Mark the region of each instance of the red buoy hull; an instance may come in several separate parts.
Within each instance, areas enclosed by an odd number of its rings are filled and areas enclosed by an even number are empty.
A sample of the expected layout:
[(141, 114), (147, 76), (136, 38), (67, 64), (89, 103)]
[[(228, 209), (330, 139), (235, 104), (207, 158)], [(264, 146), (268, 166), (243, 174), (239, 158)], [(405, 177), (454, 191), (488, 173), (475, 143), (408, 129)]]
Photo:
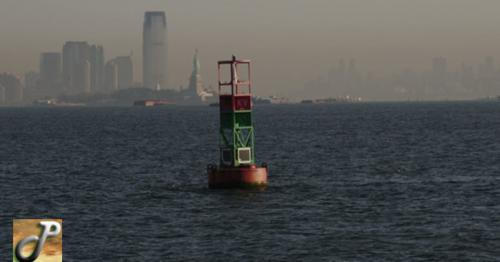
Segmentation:
[(262, 167), (253, 166), (235, 167), (220, 167), (209, 165), (207, 169), (209, 186), (211, 188), (265, 188), (267, 185), (268, 169), (266, 166)]

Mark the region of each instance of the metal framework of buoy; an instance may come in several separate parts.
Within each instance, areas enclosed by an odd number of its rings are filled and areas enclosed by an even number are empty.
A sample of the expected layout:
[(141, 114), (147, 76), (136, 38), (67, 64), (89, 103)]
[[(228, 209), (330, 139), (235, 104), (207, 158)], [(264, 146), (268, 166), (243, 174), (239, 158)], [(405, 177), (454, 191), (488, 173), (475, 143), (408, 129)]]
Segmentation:
[[(210, 188), (242, 188), (263, 187), (267, 186), (267, 180), (268, 170), (267, 165), (257, 166), (255, 158), (254, 142), (255, 138), (252, 115), (252, 92), (251, 69), (251, 61), (238, 59), (233, 55), (232, 60), (222, 61), (218, 61), (218, 75), (219, 97), (220, 119), (220, 159), (219, 166), (213, 165), (209, 165), (207, 169)], [(225, 82), (222, 78), (222, 69), (230, 69), (230, 80)]]

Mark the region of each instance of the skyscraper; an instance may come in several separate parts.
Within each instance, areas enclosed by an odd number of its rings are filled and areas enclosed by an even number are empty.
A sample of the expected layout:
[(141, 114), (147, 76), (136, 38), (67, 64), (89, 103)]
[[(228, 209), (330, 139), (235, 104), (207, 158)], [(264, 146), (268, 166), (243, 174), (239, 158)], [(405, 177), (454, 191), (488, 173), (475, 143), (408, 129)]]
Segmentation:
[(39, 64), (40, 79), (45, 81), (56, 82), (60, 80), (62, 71), (61, 64), (61, 54), (56, 52), (45, 52), (40, 55), (40, 66)]
[(106, 63), (105, 73), (106, 77), (106, 82), (105, 86), (107, 91), (115, 91), (119, 89), (123, 89), (130, 88), (133, 84), (133, 65), (131, 56), (120, 56), (111, 60)]
[(431, 82), (431, 86), (432, 90), (430, 90), (429, 94), (437, 98), (443, 98), (447, 96), (449, 92), (447, 85), (447, 59), (443, 57), (437, 57), (432, 59), (432, 63)]
[(145, 14), (143, 30), (143, 84), (146, 88), (157, 89), (166, 89), (168, 84), (167, 73), (167, 26), (165, 13), (156, 11), (157, 12), (146, 12)]
[(62, 70), (63, 76), (64, 91), (69, 94), (76, 94), (86, 92), (90, 90), (86, 90), (86, 83), (91, 81), (85, 79), (86, 75), (85, 68), (86, 70), (86, 64), (89, 60), (89, 46), (87, 42), (66, 42), (63, 48), (63, 66)]
[(121, 56), (117, 57), (113, 60), (117, 67), (118, 74), (117, 79), (118, 90), (119, 89), (125, 89), (131, 87), (133, 84), (133, 65), (132, 61), (131, 56)]
[(23, 101), (23, 88), (20, 80), (17, 76), (7, 73), (0, 73), (0, 86), (3, 87), (1, 91), (2, 99), (4, 104), (11, 105), (21, 104)]
[(83, 92), (86, 93), (90, 93), (91, 91), (91, 77), (92, 79), (91, 72), (91, 65), (89, 61), (87, 60), (82, 63), (81, 66), (83, 66), (82, 73), (83, 71), (83, 77), (82, 82)]
[(113, 92), (117, 90), (118, 88), (118, 70), (117, 66), (113, 60), (106, 62), (105, 69), (105, 88), (107, 92)]
[(0, 82), (0, 105), (2, 105), (6, 104), (6, 89)]
[(24, 74), (24, 84), (25, 88), (30, 90), (31, 91), (32, 91), (39, 88), (40, 76), (41, 75), (37, 72), (33, 71), (29, 71)]
[(104, 50), (102, 46), (92, 45), (89, 52), (90, 72), (91, 77), (90, 82), (90, 88), (92, 92), (98, 92), (102, 91), (104, 83), (104, 65), (105, 61), (104, 54)]
[(483, 96), (494, 96), (498, 94), (498, 91), (496, 87), (496, 70), (493, 57), (489, 56), (484, 59), (484, 63), (479, 65), (478, 76), (478, 81), (479, 81), (478, 85), (480, 89), (480, 94)]
[[(40, 54), (40, 58), (39, 71), (40, 73), (39, 88), (42, 94), (52, 96), (58, 95), (62, 90), (60, 90), (61, 81), (62, 75), (61, 54), (56, 52), (48, 52)], [(29, 89), (27, 84), (25, 88)]]

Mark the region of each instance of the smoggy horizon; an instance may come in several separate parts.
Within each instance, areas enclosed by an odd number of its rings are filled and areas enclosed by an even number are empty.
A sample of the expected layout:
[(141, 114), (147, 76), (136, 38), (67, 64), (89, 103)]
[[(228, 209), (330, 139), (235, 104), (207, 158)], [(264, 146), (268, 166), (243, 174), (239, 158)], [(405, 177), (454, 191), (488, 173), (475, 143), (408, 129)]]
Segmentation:
[[(216, 61), (229, 58), (232, 54), (253, 60), (256, 94), (295, 97), (321, 96), (336, 95), (324, 93), (325, 87), (314, 88), (312, 82), (329, 77), (330, 72), (338, 66), (338, 61), (343, 58), (348, 63), (351, 58), (356, 60), (356, 69), (366, 75), (369, 71), (375, 76), (389, 75), (411, 69), (417, 72), (428, 72), (432, 70), (432, 59), (436, 57), (447, 57), (447, 72), (461, 71), (461, 63), (477, 66), (489, 55), (500, 62), (500, 36), (498, 26), (500, 18), (496, 13), (500, 8), (500, 2), (487, 0), (479, 3), (465, 0), (419, 1), (394, 0), (374, 1), (343, 0), (339, 1), (324, 0), (304, 1), (279, 0), (273, 1), (214, 0), (209, 2), (201, 1), (167, 1), (151, 0), (141, 1), (125, 0), (105, 1), (89, 0), (85, 1), (47, 0), (27, 3), (16, 0), (3, 0), (0, 4), (0, 30), (2, 37), (0, 44), (0, 72), (11, 72), (21, 76), (28, 71), (37, 70), (41, 52), (61, 52), (65, 41), (85, 41), (103, 46), (107, 60), (133, 52), (134, 72), (134, 81), (142, 81), (142, 29), (145, 11), (166, 11), (168, 34), (168, 81), (171, 88), (186, 87), (191, 70), (194, 51), (198, 48), (201, 65), (201, 73), (206, 86), (216, 84)], [(393, 95), (381, 91), (374, 99), (394, 99)], [(463, 98), (475, 98), (472, 92)]]

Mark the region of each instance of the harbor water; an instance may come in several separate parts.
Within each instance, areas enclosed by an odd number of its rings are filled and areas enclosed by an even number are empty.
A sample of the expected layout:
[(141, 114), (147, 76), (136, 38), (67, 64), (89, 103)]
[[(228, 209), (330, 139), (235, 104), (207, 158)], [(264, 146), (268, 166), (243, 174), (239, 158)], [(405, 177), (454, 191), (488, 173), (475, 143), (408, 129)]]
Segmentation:
[(151, 108), (135, 107), (101, 108), (0, 108), (0, 241), (0, 260), (7, 261), (12, 257), (12, 218), (63, 218), (63, 261), (164, 261), (187, 260), (216, 261), (249, 261), (271, 260), (312, 261), (457, 260), (500, 261), (500, 102), (438, 102), (432, 103), (362, 103), (356, 104), (255, 106), (256, 160), (269, 164), (269, 186), (265, 192), (242, 190), (209, 190), (207, 186), (206, 165), (218, 161), (218, 108), (169, 106)]

